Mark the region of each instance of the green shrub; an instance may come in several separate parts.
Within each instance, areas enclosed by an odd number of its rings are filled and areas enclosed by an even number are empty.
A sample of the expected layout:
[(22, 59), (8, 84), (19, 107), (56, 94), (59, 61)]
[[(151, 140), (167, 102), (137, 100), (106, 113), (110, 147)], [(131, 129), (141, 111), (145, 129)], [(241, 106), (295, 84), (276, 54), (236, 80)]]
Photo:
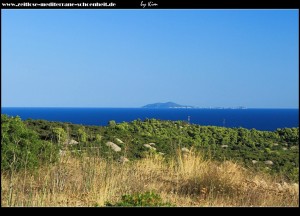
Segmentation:
[(144, 193), (138, 193), (130, 195), (130, 194), (123, 195), (121, 201), (114, 204), (107, 202), (104, 204), (107, 206), (122, 206), (126, 207), (135, 206), (147, 206), (151, 207), (158, 206), (166, 206), (168, 207), (175, 206), (169, 203), (164, 203), (159, 195), (153, 192), (146, 192)]
[(55, 141), (60, 144), (66, 141), (67, 137), (67, 134), (63, 128), (60, 127), (56, 127), (52, 129), (52, 134), (54, 138)]
[(86, 142), (87, 140), (87, 135), (85, 131), (84, 127), (80, 127), (82, 128), (79, 128), (77, 132), (78, 134), (78, 141), (81, 142)]
[(19, 170), (26, 167), (26, 168), (30, 169), (38, 167), (41, 164), (47, 162), (52, 162), (56, 160), (58, 155), (58, 148), (49, 142), (40, 140), (36, 132), (30, 129), (28, 129), (18, 116), (16, 117), (9, 117), (6, 115), (1, 114), (1, 170), (8, 170), (10, 169)]

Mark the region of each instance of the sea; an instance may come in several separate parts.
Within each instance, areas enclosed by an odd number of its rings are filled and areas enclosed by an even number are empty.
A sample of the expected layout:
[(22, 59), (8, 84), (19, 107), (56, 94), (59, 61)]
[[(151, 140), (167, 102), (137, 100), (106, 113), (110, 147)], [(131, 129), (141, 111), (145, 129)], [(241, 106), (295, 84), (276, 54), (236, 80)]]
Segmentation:
[(187, 108), (173, 109), (128, 108), (31, 108), (1, 107), (1, 113), (11, 116), (20, 116), (21, 120), (32, 119), (41, 119), (51, 121), (67, 122), (76, 124), (100, 126), (106, 126), (110, 120), (114, 120), (118, 123), (124, 122), (128, 122), (139, 119), (142, 120), (154, 118), (161, 120), (179, 120), (188, 122), (192, 124), (207, 126), (218, 126), (232, 128), (236, 128), (241, 127), (249, 129), (254, 129), (268, 131), (273, 131), (279, 128), (284, 128), (299, 127), (299, 109), (193, 109)]

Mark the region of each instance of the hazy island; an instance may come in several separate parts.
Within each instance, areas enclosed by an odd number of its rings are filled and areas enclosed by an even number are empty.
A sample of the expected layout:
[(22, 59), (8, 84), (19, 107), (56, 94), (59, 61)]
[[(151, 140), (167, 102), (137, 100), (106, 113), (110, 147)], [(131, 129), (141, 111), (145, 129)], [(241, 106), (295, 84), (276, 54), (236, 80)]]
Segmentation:
[(182, 105), (172, 102), (166, 102), (164, 103), (156, 103), (148, 104), (142, 107), (143, 108), (160, 109), (176, 109), (180, 108), (191, 109), (247, 109), (247, 108), (243, 106), (231, 107), (201, 107), (186, 105)]
[(173, 108), (196, 108), (196, 107), (184, 105), (180, 105), (176, 103), (172, 102), (168, 102), (164, 103), (155, 103), (146, 105), (141, 108), (156, 108), (160, 109)]

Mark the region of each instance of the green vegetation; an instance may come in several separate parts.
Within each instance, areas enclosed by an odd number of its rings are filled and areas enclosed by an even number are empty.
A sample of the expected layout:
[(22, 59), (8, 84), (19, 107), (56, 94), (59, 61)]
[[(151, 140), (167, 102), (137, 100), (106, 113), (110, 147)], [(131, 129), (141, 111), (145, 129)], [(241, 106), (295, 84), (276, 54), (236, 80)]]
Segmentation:
[[(242, 164), (251, 169), (258, 170), (282, 176), (288, 181), (299, 181), (299, 128), (284, 128), (273, 131), (260, 131), (253, 129), (249, 130), (244, 128), (228, 128), (212, 126), (203, 126), (190, 124), (182, 121), (162, 121), (154, 119), (146, 119), (145, 121), (137, 120), (130, 122), (117, 123), (113, 120), (109, 122), (108, 126), (103, 127), (97, 126), (86, 126), (60, 122), (51, 122), (43, 120), (27, 120), (23, 122), (18, 118), (10, 118), (1, 114), (2, 122), (2, 157), (2, 168), (9, 166), (13, 159), (13, 152), (23, 155), (21, 161), (27, 160), (34, 161), (38, 160), (29, 157), (42, 158), (39, 155), (46, 151), (51, 145), (66, 149), (65, 140), (77, 140), (79, 144), (66, 146), (70, 150), (78, 150), (105, 158), (109, 157), (115, 159), (125, 156), (130, 160), (134, 160), (143, 158), (150, 154), (163, 154), (166, 159), (170, 158), (176, 154), (176, 150), (183, 147), (201, 152), (207, 158), (221, 161), (228, 160), (232, 160)], [(116, 143), (123, 150), (118, 152), (112, 151), (109, 147), (105, 145), (108, 141)], [(14, 122), (16, 128), (21, 127), (23, 132), (17, 130), (7, 129)], [(149, 143), (155, 143), (155, 150), (147, 148), (143, 145)], [(25, 152), (36, 152), (30, 157)], [(18, 144), (18, 151), (11, 149)], [(274, 164), (266, 164), (266, 161), (272, 161)], [(119, 144), (116, 139), (123, 140)], [(19, 144), (19, 138), (23, 141)], [(96, 152), (95, 148), (101, 150)], [(32, 147), (32, 151), (27, 149)]]
[(24, 168), (31, 169), (35, 168), (39, 166), (44, 163), (51, 163), (57, 160), (58, 153), (58, 146), (48, 141), (44, 141), (40, 140), (38, 134), (34, 131), (26, 126), (19, 117), (9, 117), (5, 115), (1, 115), (1, 170), (19, 170)]
[(56, 127), (52, 129), (52, 135), (56, 143), (61, 143), (65, 142), (67, 138), (67, 134), (63, 128), (59, 127)]
[(121, 201), (113, 204), (109, 202), (106, 202), (105, 206), (109, 206), (113, 207), (115, 206), (122, 207), (120, 206), (127, 207), (149, 207), (166, 206), (168, 207), (175, 206), (170, 203), (164, 203), (162, 200), (162, 199), (159, 194), (155, 194), (157, 193), (146, 191), (148, 192), (142, 193), (130, 194), (122, 195)]
[(87, 136), (83, 127), (81, 128), (79, 128), (78, 131), (78, 139), (79, 141), (84, 143), (85, 142), (87, 141)]

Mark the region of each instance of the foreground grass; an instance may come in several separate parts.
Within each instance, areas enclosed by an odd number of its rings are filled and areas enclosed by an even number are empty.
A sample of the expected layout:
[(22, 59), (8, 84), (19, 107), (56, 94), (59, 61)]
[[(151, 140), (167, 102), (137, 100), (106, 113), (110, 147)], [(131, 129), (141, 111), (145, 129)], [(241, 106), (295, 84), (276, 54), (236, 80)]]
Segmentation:
[(112, 160), (105, 160), (98, 157), (73, 156), (69, 155), (63, 157), (55, 165), (42, 167), (34, 172), (2, 172), (1, 179), (1, 206), (104, 206), (106, 202), (119, 202), (123, 194), (143, 193), (149, 191), (159, 194), (163, 201), (171, 203), (177, 206), (299, 206), (299, 188), (298, 184), (287, 183), (278, 178), (259, 173), (252, 172), (235, 163), (227, 161), (221, 163), (203, 159), (202, 155), (192, 153), (188, 155), (182, 155), (179, 151), (177, 156), (167, 161), (159, 155), (153, 155), (143, 159), (121, 164)]

